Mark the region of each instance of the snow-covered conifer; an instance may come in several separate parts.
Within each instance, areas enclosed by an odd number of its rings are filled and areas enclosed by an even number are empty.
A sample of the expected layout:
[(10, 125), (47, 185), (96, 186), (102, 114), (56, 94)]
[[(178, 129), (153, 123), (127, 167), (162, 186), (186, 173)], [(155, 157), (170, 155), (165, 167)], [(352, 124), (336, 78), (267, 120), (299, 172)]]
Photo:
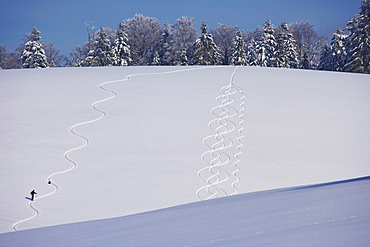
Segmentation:
[(155, 51), (153, 58), (152, 65), (157, 66), (161, 65), (160, 64), (160, 60), (161, 60), (157, 51)]
[(341, 28), (338, 28), (334, 34), (332, 39), (331, 46), (331, 50), (332, 52), (330, 56), (331, 60), (331, 70), (336, 71), (343, 71), (344, 66), (343, 61), (344, 63), (344, 57), (346, 56), (345, 45), (346, 40), (346, 36)]
[(312, 69), (314, 68), (311, 61), (310, 60), (307, 52), (304, 52), (304, 53), (301, 59), (299, 64), (299, 68), (306, 69)]
[(298, 63), (297, 53), (297, 49), (295, 41), (293, 35), (288, 28), (287, 24), (283, 22), (279, 25), (278, 30), (276, 42), (275, 63), (276, 67), (292, 68), (296, 68)]
[(49, 67), (45, 53), (45, 52), (40, 41), (41, 39), (40, 32), (37, 28), (33, 28), (32, 32), (28, 35), (29, 40), (26, 42), (24, 50), (21, 56), (23, 67), (24, 68), (44, 68)]
[(249, 40), (247, 47), (247, 64), (251, 66), (259, 66), (258, 62), (259, 58), (259, 56), (258, 52), (260, 49), (259, 44), (260, 46), (260, 42), (256, 41), (253, 37)]
[(245, 44), (241, 30), (239, 30), (237, 31), (237, 35), (235, 38), (233, 52), (231, 62), (232, 65), (243, 65), (243, 66), (247, 65), (247, 59), (245, 49)]
[(89, 51), (89, 53), (85, 60), (83, 64), (85, 66), (112, 66), (116, 64), (116, 62), (114, 54), (111, 48), (111, 43), (107, 36), (107, 35), (103, 29), (104, 28), (100, 28), (100, 29), (95, 40), (93, 49)]
[(331, 49), (328, 44), (325, 44), (323, 47), (323, 48), (320, 55), (320, 62), (318, 66), (318, 69), (321, 70), (331, 71), (333, 69), (332, 62), (332, 58), (331, 60), (332, 54), (332, 53)]
[(274, 30), (270, 20), (268, 18), (265, 23), (264, 25), (262, 38), (261, 43), (257, 52), (259, 53), (258, 64), (259, 66), (266, 67), (271, 67), (275, 66), (275, 55), (276, 43), (274, 34)]
[(349, 32), (348, 38), (346, 44), (346, 51), (347, 55), (346, 63), (344, 67), (344, 71), (362, 73), (370, 73), (370, 0), (362, 0), (362, 4), (360, 9), (360, 13), (350, 20), (350, 21), (347, 25), (347, 29)]
[(182, 66), (186, 66), (188, 65), (188, 61), (187, 54), (186, 50), (184, 49), (180, 56), (180, 65)]
[(219, 55), (217, 46), (213, 40), (212, 35), (207, 33), (207, 26), (206, 22), (203, 22), (201, 28), (201, 36), (196, 40), (194, 44), (195, 48), (194, 55), (194, 64), (201, 65), (213, 65), (217, 63), (218, 61), (218, 57)]
[(116, 65), (119, 66), (127, 66), (131, 63), (132, 59), (131, 58), (130, 47), (128, 44), (128, 37), (126, 31), (126, 26), (125, 24), (121, 22), (118, 27), (117, 32), (117, 37), (115, 41), (115, 45), (113, 49), (114, 54), (116, 58)]

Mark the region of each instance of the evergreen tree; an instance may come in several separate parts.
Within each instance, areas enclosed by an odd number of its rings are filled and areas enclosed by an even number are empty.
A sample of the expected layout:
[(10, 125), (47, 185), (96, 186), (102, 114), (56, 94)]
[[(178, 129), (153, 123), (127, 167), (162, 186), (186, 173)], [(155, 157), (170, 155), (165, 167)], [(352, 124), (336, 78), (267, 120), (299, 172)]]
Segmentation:
[(259, 44), (260, 46), (260, 42), (258, 42), (252, 37), (248, 43), (247, 54), (247, 64), (251, 66), (259, 66), (258, 62), (259, 58), (259, 56), (258, 52), (260, 49)]
[(245, 51), (245, 44), (241, 30), (239, 30), (237, 31), (237, 35), (235, 38), (233, 52), (231, 62), (232, 65), (241, 65), (245, 66), (248, 63)]
[(346, 36), (341, 28), (338, 28), (334, 34), (332, 39), (331, 46), (331, 53), (330, 57), (331, 61), (331, 69), (329, 70), (338, 71), (343, 71), (344, 66), (343, 61), (344, 63), (344, 58), (346, 54), (345, 48)]
[(301, 60), (299, 64), (299, 68), (306, 69), (313, 69), (313, 67), (312, 63), (309, 58), (308, 55), (307, 51), (306, 53), (305, 51), (304, 53)]
[(116, 58), (116, 65), (119, 66), (127, 66), (132, 62), (130, 50), (130, 46), (128, 44), (128, 39), (126, 31), (126, 26), (125, 24), (121, 22), (118, 27), (117, 32), (117, 37), (115, 41), (115, 45), (113, 49), (114, 55)]
[(264, 25), (262, 39), (259, 46), (258, 45), (259, 50), (257, 51), (258, 53), (258, 65), (264, 67), (271, 67), (275, 66), (276, 62), (275, 61), (275, 55), (276, 43), (274, 34), (274, 30), (270, 20), (266, 20), (265, 24)]
[(332, 55), (332, 51), (328, 44), (325, 44), (323, 47), (323, 48), (320, 55), (320, 62), (318, 66), (319, 71), (320, 70), (324, 70), (329, 71), (333, 70), (331, 55)]
[(89, 51), (88, 57), (85, 60), (83, 64), (85, 66), (113, 66), (113, 65), (117, 64), (114, 54), (111, 48), (111, 43), (107, 36), (107, 35), (103, 29), (101, 28), (99, 31), (95, 40), (93, 49)]
[(207, 24), (203, 21), (201, 28), (201, 34), (200, 38), (197, 39), (194, 44), (195, 48), (194, 55), (194, 64), (201, 65), (213, 65), (217, 63), (218, 61), (218, 57), (219, 55), (217, 46), (213, 40), (212, 35), (207, 33)]
[(188, 64), (188, 60), (186, 51), (185, 48), (181, 54), (180, 59), (181, 59), (180, 61), (180, 65), (183, 66), (187, 66)]
[(289, 30), (287, 24), (283, 22), (278, 28), (279, 31), (278, 31), (276, 43), (275, 63), (277, 67), (294, 68), (296, 68), (298, 63), (297, 53), (297, 49), (295, 41), (293, 35)]
[(360, 13), (350, 20), (350, 21), (347, 25), (347, 29), (349, 32), (348, 38), (346, 44), (346, 52), (347, 54), (346, 63), (344, 67), (344, 71), (362, 73), (370, 73), (370, 9), (370, 0), (362, 0), (362, 4), (360, 9)]
[(49, 67), (45, 53), (44, 49), (42, 48), (40, 32), (37, 28), (33, 28), (32, 32), (28, 35), (29, 40), (26, 42), (24, 50), (21, 56), (23, 67), (24, 68), (44, 68)]
[(155, 51), (152, 63), (152, 65), (157, 66), (159, 66), (161, 62), (159, 61), (161, 60), (157, 51)]

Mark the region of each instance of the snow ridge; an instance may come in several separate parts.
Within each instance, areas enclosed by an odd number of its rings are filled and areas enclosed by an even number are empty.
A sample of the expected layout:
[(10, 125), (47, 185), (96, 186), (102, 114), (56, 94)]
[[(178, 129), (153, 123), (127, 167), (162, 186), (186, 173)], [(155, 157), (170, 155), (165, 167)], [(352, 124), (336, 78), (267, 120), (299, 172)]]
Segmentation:
[(53, 186), (53, 190), (47, 194), (38, 196), (32, 201), (27, 202), (27, 207), (34, 211), (33, 212), (32, 216), (28, 218), (18, 221), (12, 224), (9, 228), (14, 231), (18, 230), (17, 226), (20, 224), (35, 218), (41, 213), (34, 205), (35, 201), (44, 198), (53, 194), (59, 191), (59, 187), (53, 181), (52, 183), (52, 178), (57, 175), (66, 173), (71, 171), (77, 167), (77, 162), (68, 156), (69, 154), (80, 149), (84, 148), (90, 144), (90, 141), (87, 137), (80, 134), (76, 131), (77, 127), (96, 122), (104, 118), (107, 114), (106, 112), (98, 108), (97, 105), (103, 102), (105, 102), (117, 97), (117, 93), (115, 91), (108, 89), (104, 86), (108, 84), (126, 81), (135, 76), (148, 75), (155, 75), (168, 74), (188, 71), (202, 69), (208, 69), (205, 67), (203, 68), (197, 67), (196, 68), (176, 70), (174, 71), (159, 72), (149, 73), (142, 73), (127, 75), (125, 78), (116, 80), (108, 81), (101, 83), (98, 87), (102, 90), (107, 92), (111, 94), (111, 96), (97, 101), (91, 104), (91, 108), (101, 114), (100, 116), (92, 120), (81, 122), (74, 125), (69, 128), (69, 131), (75, 136), (79, 137), (83, 141), (82, 145), (68, 150), (63, 153), (62, 156), (70, 165), (70, 167), (64, 170), (56, 172), (51, 174), (46, 177), (46, 183), (47, 183)]
[[(245, 94), (241, 88), (233, 84), (234, 77), (239, 67), (236, 68), (231, 76), (229, 84), (220, 89), (221, 94), (215, 98), (218, 105), (212, 108), (211, 113), (216, 117), (208, 123), (208, 127), (214, 134), (208, 136), (203, 139), (203, 143), (209, 150), (203, 153), (200, 157), (206, 166), (198, 171), (198, 177), (207, 184), (197, 190), (196, 195), (199, 200), (205, 200), (236, 194), (238, 190), (235, 184), (240, 180), (236, 173), (241, 170), (238, 165), (240, 161), (239, 157), (242, 152), (241, 148), (244, 144), (241, 139), (244, 137), (243, 130), (244, 114)], [(231, 184), (232, 191), (230, 191), (229, 180), (233, 177)], [(234, 107), (239, 101), (239, 105)], [(238, 144), (235, 149), (236, 142)], [(237, 126), (236, 121), (239, 121)]]

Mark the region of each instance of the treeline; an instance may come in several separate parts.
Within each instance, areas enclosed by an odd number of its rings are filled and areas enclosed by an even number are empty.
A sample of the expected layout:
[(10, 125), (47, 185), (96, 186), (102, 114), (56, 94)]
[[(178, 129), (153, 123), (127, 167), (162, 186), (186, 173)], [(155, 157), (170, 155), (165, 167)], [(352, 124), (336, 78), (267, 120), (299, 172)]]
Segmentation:
[(244, 32), (237, 27), (220, 24), (215, 28), (208, 28), (207, 23), (203, 22), (199, 35), (195, 27), (195, 18), (181, 17), (172, 25), (167, 22), (161, 25), (158, 19), (138, 14), (131, 18), (119, 24), (116, 30), (109, 28), (98, 28), (86, 23), (88, 40), (83, 46), (77, 46), (68, 57), (61, 55), (58, 49), (52, 44), (43, 44), (41, 40), (40, 31), (34, 28), (31, 33), (25, 36), (24, 41), (14, 52), (7, 53), (5, 47), (0, 45), (0, 67), (5, 68), (31, 68), (63, 66), (139, 66), (154, 65), (158, 66), (183, 65), (232, 65), (294, 68), (369, 73), (370, 55), (370, 13), (369, 0), (363, 0), (358, 14), (349, 21), (345, 30), (338, 28), (329, 44), (326, 37), (317, 35), (310, 22), (293, 23), (289, 24), (283, 23), (276, 27), (267, 19), (263, 26), (248, 32)]

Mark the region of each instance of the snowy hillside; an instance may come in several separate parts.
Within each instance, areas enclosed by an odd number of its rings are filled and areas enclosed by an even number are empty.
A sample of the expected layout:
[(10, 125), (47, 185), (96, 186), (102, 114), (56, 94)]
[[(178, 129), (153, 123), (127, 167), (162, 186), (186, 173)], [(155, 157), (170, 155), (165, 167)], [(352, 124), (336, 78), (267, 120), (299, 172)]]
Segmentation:
[[(41, 69), (0, 71), (2, 116), (0, 120), (1, 164), (0, 233), (5, 232), (130, 215), (199, 201), (199, 199), (221, 197), (225, 194), (244, 193), (329, 182), (366, 176), (370, 175), (370, 77), (366, 75), (326, 72), (249, 67), (205, 67), (126, 67)], [(215, 212), (225, 201), (238, 209), (240, 200), (244, 203), (254, 196), (269, 194), (266, 204), (275, 206), (268, 213), (281, 213), (270, 194), (276, 192), (263, 192), (181, 206), (177, 209), (202, 214), (193, 207), (211, 206)], [(333, 192), (323, 185), (321, 193), (311, 188), (301, 190), (297, 199), (283, 189), (281, 202), (303, 209), (307, 199)], [(158, 220), (158, 212), (174, 212), (170, 209), (130, 217), (132, 223), (148, 214), (148, 220)], [(361, 209), (353, 215), (368, 223), (370, 210), (356, 204)], [(357, 194), (349, 191), (339, 204), (365, 194), (365, 189), (359, 189)], [(340, 184), (351, 190), (350, 184), (369, 186), (368, 179)], [(28, 231), (0, 235), (0, 240), (13, 241), (9, 238)], [(32, 188), (38, 193), (34, 202), (27, 199)], [(188, 225), (198, 225), (197, 217), (190, 217)], [(346, 209), (336, 209), (335, 218), (340, 218)], [(170, 213), (172, 225), (185, 219), (174, 219), (174, 213)], [(257, 203), (248, 210), (258, 211), (261, 204)], [(320, 200), (312, 200), (318, 205), (307, 208), (322, 207)], [(230, 220), (230, 224), (238, 218), (238, 210)], [(95, 233), (90, 232), (77, 238), (90, 237)], [(136, 230), (146, 232), (142, 225)], [(335, 190), (344, 189), (331, 184)], [(199, 176), (210, 183), (208, 186)], [(73, 238), (71, 244), (78, 245)], [(49, 231), (44, 228), (35, 231)], [(362, 200), (369, 202), (365, 195)]]
[(369, 208), (370, 196), (368, 192), (370, 188), (370, 176), (361, 179), (297, 188), (277, 190), (253, 193), (183, 205), (171, 208), (118, 218), (77, 223), (36, 229), (4, 234), (0, 235), (0, 239), (4, 246), (139, 246), (280, 246), (368, 246), (370, 242), (369, 228), (370, 224), (370, 212)]

